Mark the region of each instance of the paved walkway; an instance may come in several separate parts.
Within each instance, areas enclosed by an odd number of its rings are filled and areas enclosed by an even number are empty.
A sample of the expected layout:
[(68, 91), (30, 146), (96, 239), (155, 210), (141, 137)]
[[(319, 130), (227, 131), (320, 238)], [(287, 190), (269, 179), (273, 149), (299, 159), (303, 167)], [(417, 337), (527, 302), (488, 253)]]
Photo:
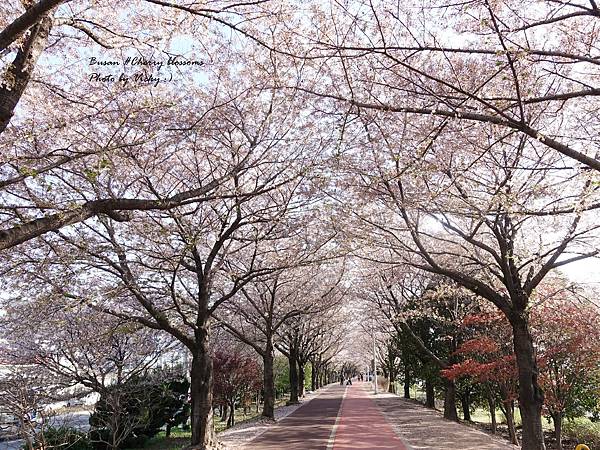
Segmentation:
[(399, 436), (409, 445), (411, 450), (471, 450), (475, 449), (482, 450), (518, 450), (519, 447), (511, 445), (508, 441), (500, 437), (492, 436), (473, 427), (446, 420), (441, 412), (426, 408), (416, 402), (404, 399), (392, 394), (385, 393), (378, 396), (375, 402)]
[(255, 450), (328, 450), (328, 442), (342, 402), (344, 387), (340, 386), (331, 386), (323, 390), (322, 394), (307, 403), (247, 444), (245, 448)]
[(349, 386), (342, 404), (341, 412), (333, 442), (333, 450), (375, 449), (386, 450), (408, 450), (404, 444), (396, 434), (372, 399), (373, 396), (366, 389), (372, 384), (358, 383), (353, 386)]
[(310, 401), (247, 444), (244, 448), (255, 450), (415, 450), (420, 449), (443, 450), (470, 450), (474, 449), (497, 450), (513, 450), (517, 448), (500, 439), (495, 438), (470, 427), (445, 420), (440, 413), (390, 394), (381, 394), (375, 398), (371, 392), (372, 383), (356, 383), (352, 386), (344, 387), (336, 385), (324, 389), (322, 394)]

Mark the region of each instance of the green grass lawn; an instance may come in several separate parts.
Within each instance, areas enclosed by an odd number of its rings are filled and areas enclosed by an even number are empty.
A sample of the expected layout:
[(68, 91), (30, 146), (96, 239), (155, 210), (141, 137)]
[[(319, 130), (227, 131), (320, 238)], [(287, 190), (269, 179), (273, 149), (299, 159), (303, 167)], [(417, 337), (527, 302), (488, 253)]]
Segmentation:
[[(476, 408), (471, 414), (471, 418), (473, 422), (487, 423), (491, 423), (491, 418), (488, 410), (483, 408)], [(504, 416), (500, 409), (496, 409), (496, 419), (499, 424), (507, 424)], [(514, 412), (515, 426), (521, 426), (521, 421), (520, 410), (516, 407)], [(547, 420), (543, 418), (542, 425), (544, 430), (553, 431), (553, 424)]]
[[(256, 405), (254, 405), (249, 409), (248, 414), (244, 414), (243, 408), (237, 408), (235, 412), (235, 424), (237, 424), (254, 418), (260, 415), (262, 411), (262, 405), (259, 406), (259, 410), (256, 412)], [(226, 430), (227, 421), (220, 421), (220, 417), (216, 416), (214, 417), (216, 433), (219, 433)], [(285, 405), (289, 397), (287, 395), (276, 400), (275, 406), (276, 408)]]
[[(261, 408), (257, 413), (255, 405), (249, 409), (248, 414), (244, 414), (243, 408), (236, 409), (235, 414), (235, 424), (249, 420), (261, 414)], [(221, 421), (219, 416), (215, 416), (214, 419), (216, 432), (219, 433), (226, 430), (227, 421)]]
[[(165, 432), (161, 432), (156, 436), (147, 441), (143, 448), (147, 450), (180, 450), (189, 445), (191, 437), (191, 431), (187, 431), (179, 429), (173, 429), (169, 438), (165, 437)], [(254, 418), (260, 415), (263, 407), (259, 407), (258, 413), (255, 405), (248, 410), (248, 414), (244, 414), (243, 408), (236, 409), (235, 422), (237, 424)], [(220, 433), (226, 429), (226, 422), (222, 422), (218, 416), (214, 416), (216, 433)], [(285, 405), (288, 397), (282, 397), (276, 401), (276, 407)]]
[(165, 437), (165, 432), (161, 432), (156, 436), (148, 440), (144, 446), (144, 449), (153, 450), (180, 450), (189, 445), (191, 437), (191, 431), (187, 431), (178, 429), (173, 429), (169, 438)]

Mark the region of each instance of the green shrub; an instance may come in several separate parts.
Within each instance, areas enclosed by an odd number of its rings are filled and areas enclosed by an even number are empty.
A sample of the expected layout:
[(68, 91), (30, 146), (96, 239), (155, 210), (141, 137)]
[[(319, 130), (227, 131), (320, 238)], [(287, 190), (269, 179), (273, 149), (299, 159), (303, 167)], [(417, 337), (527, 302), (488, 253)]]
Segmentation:
[(34, 448), (42, 448), (44, 440), (46, 444), (46, 448), (59, 448), (62, 450), (93, 450), (93, 447), (86, 433), (77, 430), (73, 428), (65, 427), (59, 427), (57, 428), (51, 427), (44, 430), (43, 435), (43, 441), (41, 434), (38, 434), (34, 442)]
[(287, 358), (282, 356), (275, 356), (274, 361), (274, 375), (275, 387), (278, 393), (285, 393), (289, 392), (289, 367)]
[(586, 419), (578, 419), (573, 421), (565, 421), (563, 428), (563, 434), (577, 441), (578, 444), (585, 444), (592, 449), (600, 449), (600, 423), (596, 423), (589, 421)]
[(166, 427), (168, 432), (172, 428), (184, 423), (188, 420), (190, 412), (190, 406), (187, 400), (187, 395), (189, 388), (189, 382), (184, 378), (167, 378), (160, 371), (150, 376), (142, 377), (133, 377), (124, 383), (112, 386), (104, 391), (95, 406), (95, 411), (90, 417), (89, 421), (91, 428), (90, 436), (95, 445), (95, 450), (105, 450), (107, 442), (117, 442), (120, 448), (140, 448), (144, 446), (146, 441), (157, 434), (162, 427)]

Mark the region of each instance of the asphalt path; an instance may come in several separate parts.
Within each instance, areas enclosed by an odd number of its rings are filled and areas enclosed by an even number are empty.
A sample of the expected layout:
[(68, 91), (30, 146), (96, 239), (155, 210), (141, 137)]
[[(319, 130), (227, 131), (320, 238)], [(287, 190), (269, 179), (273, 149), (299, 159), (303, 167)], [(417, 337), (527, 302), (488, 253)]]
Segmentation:
[(255, 450), (327, 450), (332, 433), (346, 388), (339, 385), (335, 385), (326, 388), (322, 394), (308, 402), (249, 443), (245, 448)]
[(406, 446), (397, 435), (373, 399), (372, 383), (357, 383), (348, 389), (344, 398), (335, 432), (332, 450), (407, 450)]
[(245, 449), (260, 450), (408, 450), (405, 445), (385, 418), (380, 409), (375, 403), (370, 392), (371, 383), (356, 383), (351, 386), (329, 386), (324, 392), (301, 407), (246, 445)]

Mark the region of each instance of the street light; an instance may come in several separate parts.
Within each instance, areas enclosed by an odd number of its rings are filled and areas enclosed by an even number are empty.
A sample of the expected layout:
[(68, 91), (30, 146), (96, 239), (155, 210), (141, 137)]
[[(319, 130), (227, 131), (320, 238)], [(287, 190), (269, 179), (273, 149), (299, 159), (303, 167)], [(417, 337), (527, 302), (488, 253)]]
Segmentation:
[(375, 331), (374, 322), (374, 318), (372, 318), (372, 325), (373, 347), (373, 353), (374, 383), (374, 394), (376, 395), (378, 394), (377, 373), (377, 363), (376, 346)]

